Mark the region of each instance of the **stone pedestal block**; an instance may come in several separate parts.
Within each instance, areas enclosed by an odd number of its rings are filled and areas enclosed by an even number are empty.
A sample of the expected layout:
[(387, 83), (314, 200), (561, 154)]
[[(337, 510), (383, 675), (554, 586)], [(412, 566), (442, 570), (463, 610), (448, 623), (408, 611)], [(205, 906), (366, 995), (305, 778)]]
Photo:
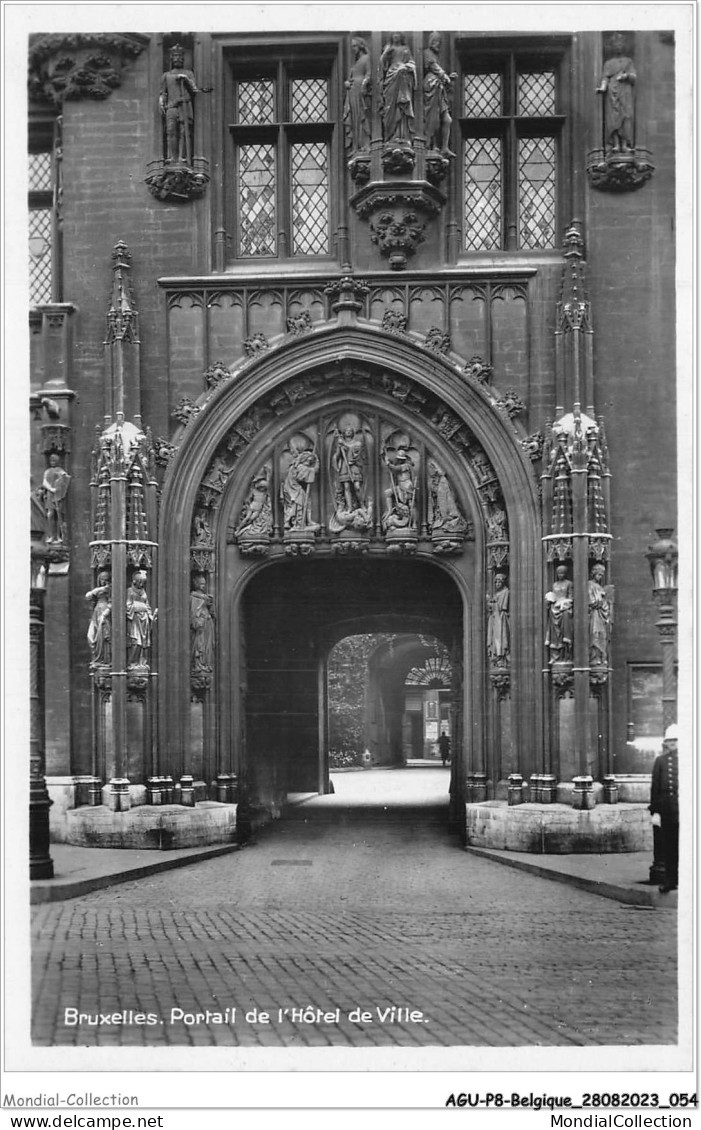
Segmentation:
[(502, 801), (487, 801), (482, 804), (466, 804), (466, 843), (472, 846), (502, 850), (543, 854), (609, 853), (622, 852), (652, 851), (652, 827), (646, 806), (629, 804), (601, 805), (591, 810), (577, 810), (568, 805), (554, 804), (546, 806), (528, 803), (513, 807)]
[(235, 841), (237, 806), (208, 801), (189, 807), (166, 805), (157, 806), (143, 805), (125, 812), (116, 812), (103, 805), (96, 808), (86, 807), (72, 810), (67, 816), (64, 842), (84, 847), (167, 850)]

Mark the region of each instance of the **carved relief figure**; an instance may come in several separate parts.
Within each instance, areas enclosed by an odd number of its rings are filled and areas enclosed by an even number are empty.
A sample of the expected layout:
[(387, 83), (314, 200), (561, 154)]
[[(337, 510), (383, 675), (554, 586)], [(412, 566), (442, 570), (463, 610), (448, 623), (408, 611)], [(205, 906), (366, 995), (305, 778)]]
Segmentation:
[(350, 69), (349, 78), (345, 83), (346, 94), (344, 106), (344, 118), (346, 134), (346, 147), (351, 153), (369, 150), (371, 137), (370, 112), (371, 63), (365, 40), (359, 37), (353, 37), (352, 44), (353, 62)]
[(91, 651), (93, 665), (109, 666), (111, 662), (111, 579), (109, 571), (99, 571), (97, 578), (97, 586), (86, 594), (86, 600), (94, 602), (93, 611), (88, 629), (87, 638)]
[(156, 615), (151, 609), (145, 587), (148, 575), (142, 570), (137, 570), (133, 575), (126, 597), (127, 637), (127, 666), (146, 666), (149, 660), (151, 641), (151, 628)]
[(194, 114), (193, 109), (194, 97), (199, 91), (193, 71), (184, 69), (184, 53), (182, 47), (176, 43), (170, 51), (170, 69), (162, 75), (159, 102), (159, 108), (165, 120), (166, 136), (166, 162), (184, 164), (188, 167), (192, 165), (193, 151), (193, 126)]
[(459, 509), (451, 486), (445, 472), (432, 460), (428, 464), (432, 513), (431, 518), (431, 526), (432, 532), (453, 533), (460, 533), (465, 531), (467, 524)]
[(615, 54), (604, 63), (601, 81), (597, 91), (604, 97), (604, 128), (606, 149), (615, 152), (630, 151), (634, 146), (634, 88), (637, 78), (633, 61), (625, 55), (625, 45), (623, 36), (616, 34), (611, 38), (611, 47)]
[(203, 574), (195, 574), (192, 578), (192, 584), (190, 596), (191, 660), (191, 669), (193, 673), (211, 672), (213, 665), (214, 643), (214, 597), (206, 592), (207, 577)]
[(335, 482), (335, 510), (329, 522), (329, 531), (337, 533), (348, 527), (361, 531), (370, 527), (372, 519), (372, 503), (367, 500), (366, 476), (367, 456), (365, 441), (362, 430), (351, 424), (347, 424), (342, 431), (335, 427), (331, 458)]
[(487, 632), (487, 646), (489, 658), (494, 666), (508, 666), (510, 650), (509, 591), (504, 573), (496, 573), (495, 578), (495, 590), (493, 595), (487, 598), (489, 614)]
[(429, 38), (427, 47), (424, 51), (424, 79), (423, 83), (424, 103), (424, 124), (427, 147), (439, 149), (444, 158), (456, 156), (449, 148), (450, 131), (452, 124), (452, 118), (450, 112), (450, 97), (453, 81), (457, 78), (456, 74), (447, 74), (441, 66), (439, 60), (441, 37), (438, 32), (433, 32)]
[(402, 433), (395, 433), (386, 441), (382, 455), (383, 461), (388, 468), (391, 486), (385, 490), (386, 502), (386, 509), (382, 519), (383, 530), (415, 528), (416, 521), (416, 505), (417, 483), (414, 465), (409, 451), (410, 439)]
[(611, 605), (605, 585), (605, 568), (601, 565), (596, 565), (592, 567), (588, 584), (589, 636), (589, 663), (594, 666), (606, 666), (608, 662), (608, 655), (611, 620)]
[(555, 572), (556, 577), (552, 591), (545, 594), (548, 605), (548, 628), (545, 642), (549, 650), (551, 663), (572, 660), (573, 622), (573, 586), (568, 577), (567, 567), (560, 565)]
[(493, 507), (487, 518), (487, 531), (488, 541), (504, 541), (508, 540), (507, 525), (507, 517), (505, 511), (500, 507)]
[(301, 530), (314, 531), (320, 528), (319, 524), (312, 521), (311, 514), (311, 487), (315, 480), (319, 467), (319, 460), (315, 449), (300, 448), (293, 439), (290, 444), (292, 458), (281, 485), (284, 515), (284, 530)]
[(272, 505), (270, 497), (270, 469), (268, 465), (253, 477), (247, 499), (244, 503), (235, 533), (237, 537), (243, 536), (249, 538), (256, 536), (269, 536), (272, 531), (273, 523)]
[(383, 50), (381, 57), (381, 68), (383, 101), (382, 114), (384, 138), (385, 142), (396, 139), (409, 144), (413, 138), (414, 112), (414, 92), (416, 84), (416, 66), (402, 33), (393, 33), (390, 41)]
[(70, 476), (60, 464), (59, 456), (54, 453), (49, 456), (49, 466), (43, 475), (42, 488), (46, 521), (46, 537), (48, 543), (63, 543), (66, 535), (65, 501), (70, 481)]
[(196, 513), (193, 522), (193, 537), (192, 544), (200, 546), (208, 546), (212, 544), (212, 532), (208, 521), (206, 512), (203, 510)]

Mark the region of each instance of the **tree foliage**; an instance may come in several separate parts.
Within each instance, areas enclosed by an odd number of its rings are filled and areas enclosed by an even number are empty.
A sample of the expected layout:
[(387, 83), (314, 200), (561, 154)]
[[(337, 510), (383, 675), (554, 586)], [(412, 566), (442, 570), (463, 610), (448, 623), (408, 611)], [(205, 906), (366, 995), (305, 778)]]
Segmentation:
[(366, 696), (368, 685), (368, 659), (379, 645), (391, 638), (389, 634), (363, 634), (347, 637), (340, 641), (331, 651), (328, 664), (329, 745), (331, 749), (362, 752), (364, 741), (364, 716)]

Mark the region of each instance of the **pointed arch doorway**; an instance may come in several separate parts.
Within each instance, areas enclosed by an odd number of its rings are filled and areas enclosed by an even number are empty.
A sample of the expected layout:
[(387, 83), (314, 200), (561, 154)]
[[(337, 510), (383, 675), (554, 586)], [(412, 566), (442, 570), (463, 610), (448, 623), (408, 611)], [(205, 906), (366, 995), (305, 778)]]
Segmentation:
[[(253, 748), (276, 743), (283, 732), (295, 748), (294, 775), (319, 785), (321, 663), (333, 643), (351, 630), (425, 631), (456, 650), (452, 667), (461, 687), (462, 735), (453, 743), (456, 805), (466, 798), (469, 778), (479, 778), (484, 795), (492, 795), (508, 773), (544, 771), (542, 664), (542, 566), (537, 484), (509, 419), (497, 410), (488, 391), (456, 371), (455, 365), (379, 328), (331, 323), (305, 338), (285, 342), (210, 393), (184, 430), (165, 483), (161, 509), (159, 607), (167, 610), (160, 631), (159, 768), (211, 782), (220, 774), (252, 774)], [(192, 675), (188, 604), (193, 573), (216, 607), (216, 641), (210, 672), (196, 683)], [(492, 670), (487, 650), (487, 598), (505, 568), (511, 593), (508, 669)], [(259, 771), (258, 797), (284, 785)], [(297, 698), (290, 690), (296, 663), (304, 666), (303, 688)], [(364, 449), (363, 471), (359, 479), (354, 452), (359, 443)], [(278, 774), (286, 775), (281, 754), (275, 758)], [(275, 656), (285, 659), (272, 679)]]

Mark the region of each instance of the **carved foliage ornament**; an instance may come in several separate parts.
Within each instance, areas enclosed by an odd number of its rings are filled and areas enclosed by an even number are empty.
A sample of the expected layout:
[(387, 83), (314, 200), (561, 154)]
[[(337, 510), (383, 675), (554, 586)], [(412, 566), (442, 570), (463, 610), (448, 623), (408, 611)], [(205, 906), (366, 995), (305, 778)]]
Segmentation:
[(407, 259), (415, 254), (417, 248), (425, 239), (425, 223), (420, 220), (417, 213), (409, 210), (396, 209), (383, 211), (370, 223), (371, 241), (379, 246), (382, 255), (388, 258), (390, 267), (396, 271), (406, 267)]
[(29, 49), (29, 75), (28, 86), (30, 100), (46, 102), (58, 107), (65, 101), (83, 98), (105, 100), (113, 90), (121, 85), (123, 67), (126, 61), (140, 55), (148, 41), (146, 36), (105, 33), (101, 34), (49, 34), (32, 37)]

